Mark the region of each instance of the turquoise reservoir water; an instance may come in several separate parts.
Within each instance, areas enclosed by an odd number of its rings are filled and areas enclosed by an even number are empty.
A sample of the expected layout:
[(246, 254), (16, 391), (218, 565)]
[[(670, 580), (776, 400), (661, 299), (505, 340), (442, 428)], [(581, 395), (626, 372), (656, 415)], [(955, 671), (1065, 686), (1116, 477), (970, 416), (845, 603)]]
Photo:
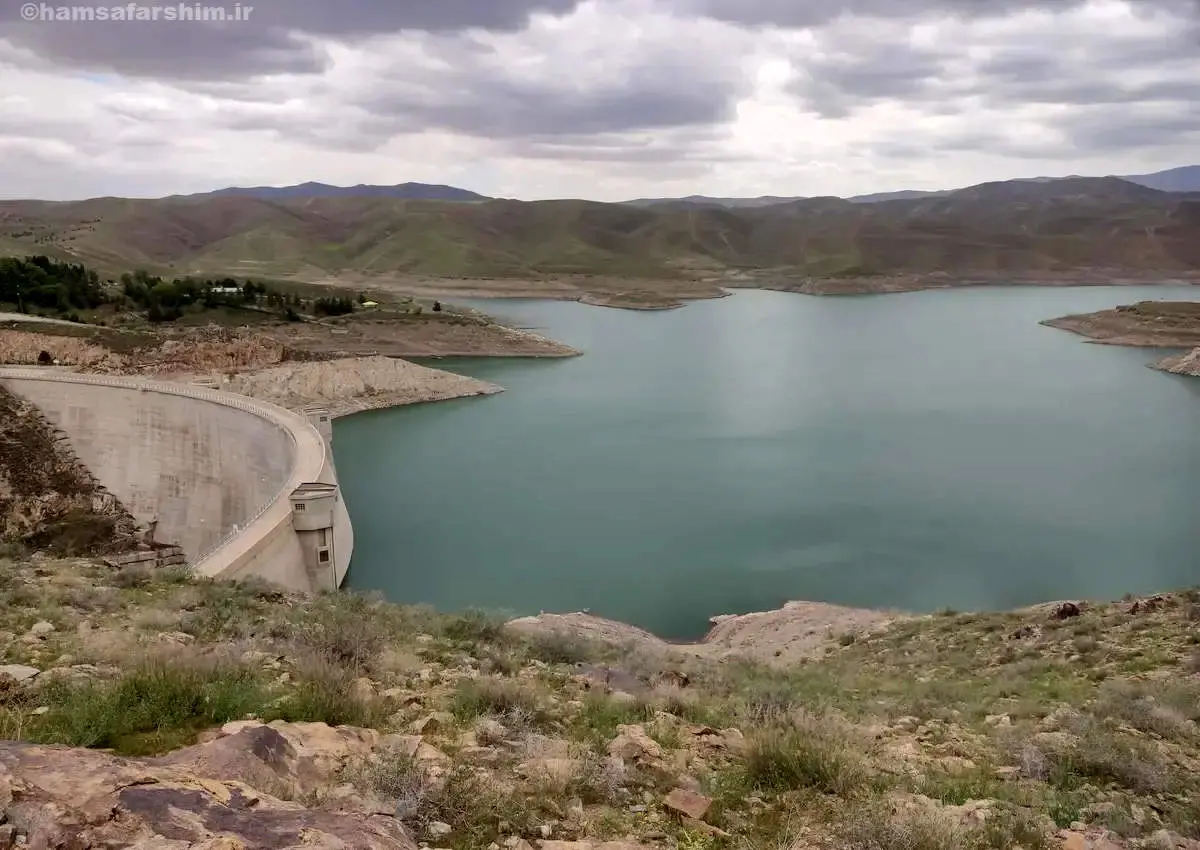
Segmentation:
[(639, 313), (552, 302), (493, 302), (478, 306), (585, 350), (585, 356), (561, 361), (445, 360), (436, 365), (504, 385), (501, 395), (360, 414), (335, 424), (335, 457), (357, 537), (348, 587), (382, 590), (390, 599), (452, 610), (475, 606), (518, 613), (588, 609), (674, 638), (700, 635), (712, 614), (768, 609), (794, 598), (921, 611), (993, 609), (1069, 597), (1112, 598), (1200, 582), (1200, 381), (1145, 369), (1165, 352), (1091, 345), (1074, 335), (1038, 325), (1042, 319), (1145, 299), (1200, 300), (1200, 291), (1158, 288), (993, 288), (834, 299), (751, 291), (669, 312)]

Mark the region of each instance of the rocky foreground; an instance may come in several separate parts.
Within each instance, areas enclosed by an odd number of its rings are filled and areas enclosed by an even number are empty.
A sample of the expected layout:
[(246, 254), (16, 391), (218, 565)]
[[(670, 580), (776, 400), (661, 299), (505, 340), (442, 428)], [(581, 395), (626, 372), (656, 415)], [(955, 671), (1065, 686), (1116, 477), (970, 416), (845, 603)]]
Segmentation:
[(195, 581), (182, 572), (115, 569), (96, 561), (9, 555), (0, 573), (0, 847), (167, 850), (280, 850), (286, 848), (581, 850), (842, 850), (1200, 848), (1200, 593), (1173, 594), (1107, 605), (1065, 604), (1009, 614), (939, 614), (827, 631), (802, 661), (764, 665), (729, 654), (713, 659), (671, 647), (584, 640), (573, 631), (516, 629), (483, 614), (448, 616), (346, 594), (301, 598), (261, 585)]

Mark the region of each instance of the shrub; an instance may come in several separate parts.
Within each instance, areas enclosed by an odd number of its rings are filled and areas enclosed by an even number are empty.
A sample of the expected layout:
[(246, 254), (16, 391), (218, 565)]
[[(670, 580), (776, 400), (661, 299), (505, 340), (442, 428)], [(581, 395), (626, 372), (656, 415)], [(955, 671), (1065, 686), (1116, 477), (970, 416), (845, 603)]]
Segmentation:
[(467, 644), (490, 643), (499, 643), (505, 641), (504, 620), (498, 616), (477, 609), (473, 609), (449, 618), (443, 623), (442, 632), (445, 637), (455, 642)]
[(576, 737), (587, 739), (599, 744), (608, 741), (616, 735), (618, 726), (648, 722), (654, 718), (654, 708), (643, 701), (618, 700), (602, 694), (592, 692), (585, 695), (582, 705), (575, 721), (578, 725)]
[(346, 594), (321, 597), (301, 612), (302, 621), (294, 627), (294, 637), (299, 644), (329, 663), (354, 669), (370, 668), (383, 648), (385, 635), (368, 601), (362, 597)]
[(1134, 729), (1168, 738), (1188, 739), (1195, 734), (1192, 721), (1200, 714), (1200, 686), (1184, 681), (1170, 684), (1115, 683), (1105, 686), (1093, 711), (1097, 716), (1115, 718)]
[(805, 729), (774, 729), (763, 732), (751, 738), (745, 754), (744, 767), (748, 783), (757, 790), (781, 792), (808, 788), (831, 794), (850, 795), (866, 787), (869, 781), (869, 775), (864, 764), (841, 735), (819, 730), (814, 724)]
[(963, 831), (946, 819), (932, 812), (917, 810), (900, 813), (889, 812), (886, 807), (880, 805), (865, 809), (841, 828), (841, 836), (848, 846), (858, 850), (964, 850), (967, 846)]
[(526, 650), (530, 658), (553, 664), (574, 664), (592, 660), (601, 654), (601, 648), (593, 642), (574, 634), (563, 631), (553, 631), (546, 633), (539, 633), (526, 638)]
[(1139, 794), (1152, 794), (1176, 791), (1180, 784), (1179, 770), (1165, 759), (1156, 747), (1149, 743), (1132, 739), (1097, 722), (1085, 725), (1076, 744), (1064, 752), (1047, 754), (1051, 782), (1060, 788), (1071, 789), (1084, 779), (1115, 782)]
[(350, 777), (353, 784), (378, 794), (396, 803), (396, 816), (401, 819), (408, 820), (419, 816), (426, 794), (426, 778), (421, 766), (414, 758), (400, 753), (384, 753), (380, 758), (360, 765), (356, 771), (352, 771)]
[(132, 564), (116, 569), (111, 578), (111, 582), (116, 588), (130, 589), (143, 587), (151, 583), (153, 578), (152, 569), (142, 564)]
[(294, 688), (270, 713), (271, 718), (291, 721), (324, 722), (332, 726), (343, 725), (372, 726), (378, 718), (380, 708), (374, 701), (362, 698), (356, 691), (353, 672), (322, 659), (313, 659), (300, 666)]
[(802, 707), (791, 683), (785, 680), (766, 678), (752, 681), (742, 692), (742, 700), (746, 717), (750, 724), (764, 726), (784, 722)]
[(453, 699), (452, 710), (457, 719), (469, 721), (482, 716), (494, 716), (502, 718), (512, 727), (538, 728), (547, 725), (550, 719), (542, 707), (536, 693), (532, 691), (527, 683), (490, 677), (483, 677), (473, 680), (466, 680), (460, 683)]
[(500, 838), (502, 824), (506, 825), (508, 834), (517, 835), (532, 833), (540, 821), (536, 804), (521, 797), (486, 776), (477, 774), (467, 766), (459, 765), (444, 777), (443, 781), (425, 790), (417, 815), (412, 819), (420, 832), (432, 821), (441, 821), (451, 826), (456, 847), (484, 847)]

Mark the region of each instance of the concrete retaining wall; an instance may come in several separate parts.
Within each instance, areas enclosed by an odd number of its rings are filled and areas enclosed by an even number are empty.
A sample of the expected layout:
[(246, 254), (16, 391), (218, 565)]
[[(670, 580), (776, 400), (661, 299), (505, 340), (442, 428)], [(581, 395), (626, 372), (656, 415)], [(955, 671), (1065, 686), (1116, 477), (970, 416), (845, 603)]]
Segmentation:
[(256, 575), (297, 590), (337, 588), (346, 574), (353, 546), (353, 533), (343, 500), (338, 499), (334, 525), (335, 555), (332, 568), (321, 575), (306, 569), (301, 543), (293, 528), (289, 494), (301, 484), (311, 482), (337, 483), (330, 445), (305, 418), (277, 406), (204, 387), (111, 376), (78, 375), (50, 369), (0, 368), (0, 379), (9, 390), (33, 402), (55, 426), (67, 434), (78, 457), (143, 525), (157, 520), (156, 540), (179, 545), (198, 573), (227, 579)]

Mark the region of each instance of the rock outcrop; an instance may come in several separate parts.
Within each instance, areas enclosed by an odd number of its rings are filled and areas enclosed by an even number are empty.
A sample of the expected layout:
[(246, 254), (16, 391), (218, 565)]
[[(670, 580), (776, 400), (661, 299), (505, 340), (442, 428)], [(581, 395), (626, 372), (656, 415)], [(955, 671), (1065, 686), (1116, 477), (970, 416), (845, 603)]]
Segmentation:
[(1154, 364), (1154, 368), (1173, 374), (1192, 376), (1200, 376), (1200, 348), (1196, 348), (1186, 353), (1166, 358)]
[(416, 845), (394, 815), (364, 810), (361, 798), (347, 797), (335, 808), (310, 808), (266, 793), (265, 788), (300, 797), (322, 785), (353, 756), (365, 756), (381, 740), (377, 732), (318, 724), (264, 724), (254, 722), (229, 724), (214, 741), (189, 747), (158, 759), (127, 759), (92, 750), (62, 748), (0, 741), (0, 822), (10, 825), (28, 848), (138, 848), (142, 850), (283, 850), (291, 847), (368, 850), (415, 850)]

